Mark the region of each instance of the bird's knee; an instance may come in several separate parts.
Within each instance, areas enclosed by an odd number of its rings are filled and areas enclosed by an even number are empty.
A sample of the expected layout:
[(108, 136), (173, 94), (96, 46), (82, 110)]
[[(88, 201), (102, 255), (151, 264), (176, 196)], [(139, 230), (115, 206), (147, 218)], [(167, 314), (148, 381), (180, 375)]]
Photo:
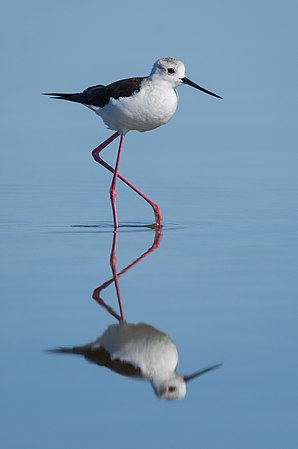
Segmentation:
[(110, 192), (110, 197), (112, 201), (116, 199), (117, 194), (115, 189), (111, 188), (110, 187), (110, 191), (109, 194)]

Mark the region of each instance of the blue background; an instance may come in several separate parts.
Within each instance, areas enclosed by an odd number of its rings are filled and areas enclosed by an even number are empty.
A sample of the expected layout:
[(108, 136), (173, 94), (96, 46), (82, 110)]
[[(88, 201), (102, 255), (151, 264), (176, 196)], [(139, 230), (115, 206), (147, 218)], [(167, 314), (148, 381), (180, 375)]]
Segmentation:
[[(1, 400), (2, 446), (11, 449), (106, 447), (180, 448), (182, 444), (211, 448), (296, 449), (298, 441), (297, 402), (297, 249), (298, 195), (297, 112), (297, 2), (242, 1), (165, 1), (137, 2), (61, 1), (41, 2), (29, 0), (25, 2), (11, 1), (1, 7), (1, 142), (0, 189), (1, 231)], [(224, 367), (189, 384), (186, 400), (166, 404), (157, 400), (148, 384), (124, 378), (77, 358), (50, 356), (43, 351), (52, 347), (82, 344), (98, 337), (113, 319), (91, 299), (93, 289), (110, 277), (109, 256), (113, 233), (108, 191), (111, 175), (92, 161), (91, 150), (111, 134), (96, 115), (79, 106), (50, 100), (40, 94), (49, 91), (73, 92), (98, 83), (106, 84), (121, 78), (148, 75), (155, 60), (166, 55), (179, 58), (186, 64), (186, 77), (224, 97), (220, 101), (188, 87), (179, 88), (180, 106), (170, 124), (147, 134), (131, 133), (127, 134), (120, 171), (161, 205), (165, 223), (161, 247), (120, 280), (127, 321), (144, 321), (171, 335), (180, 350), (179, 372), (188, 373), (213, 363), (224, 362)], [(122, 269), (149, 248), (155, 235), (151, 229), (120, 227), (117, 266)], [(152, 222), (151, 208), (118, 183), (119, 220), (125, 224)], [(117, 306), (112, 285), (104, 296), (110, 304)], [(115, 144), (105, 151), (106, 160), (114, 164)]]

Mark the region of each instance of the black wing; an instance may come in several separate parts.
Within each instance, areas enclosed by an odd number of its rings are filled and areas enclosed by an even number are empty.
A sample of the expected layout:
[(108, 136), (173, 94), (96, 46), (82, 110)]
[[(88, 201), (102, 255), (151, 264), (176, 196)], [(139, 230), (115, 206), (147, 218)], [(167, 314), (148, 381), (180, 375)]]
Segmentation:
[(86, 105), (98, 106), (102, 108), (108, 104), (111, 98), (117, 99), (121, 97), (128, 97), (139, 91), (141, 87), (142, 82), (146, 77), (138, 77), (136, 78), (131, 78), (117, 81), (106, 86), (102, 85), (91, 86), (86, 89), (81, 93), (75, 93), (71, 94), (63, 93), (46, 93), (43, 95), (48, 95), (54, 98), (66, 100), (80, 103)]
[(92, 363), (108, 368), (113, 371), (123, 376), (139, 378), (143, 378), (143, 376), (140, 368), (134, 366), (132, 363), (123, 361), (119, 359), (112, 359), (109, 353), (102, 347), (94, 348), (92, 344), (88, 345), (75, 347), (70, 348), (62, 347), (49, 350), (45, 351), (54, 354), (71, 354), (84, 356), (85, 359)]

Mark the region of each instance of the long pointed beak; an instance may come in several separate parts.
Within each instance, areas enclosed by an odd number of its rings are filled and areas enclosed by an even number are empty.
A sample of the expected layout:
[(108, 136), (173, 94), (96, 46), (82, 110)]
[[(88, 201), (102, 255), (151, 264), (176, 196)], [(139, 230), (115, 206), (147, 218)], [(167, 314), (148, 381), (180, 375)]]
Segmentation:
[(183, 78), (181, 78), (181, 79), (183, 83), (191, 86), (205, 93), (220, 99), (222, 99), (222, 97), (210, 91), (209, 91), (202, 87), (198, 85), (192, 81), (185, 77)]
[(190, 375), (186, 376), (183, 377), (184, 381), (187, 382), (208, 372), (218, 368), (222, 366), (222, 363), (214, 365), (213, 365), (209, 367), (202, 369)]

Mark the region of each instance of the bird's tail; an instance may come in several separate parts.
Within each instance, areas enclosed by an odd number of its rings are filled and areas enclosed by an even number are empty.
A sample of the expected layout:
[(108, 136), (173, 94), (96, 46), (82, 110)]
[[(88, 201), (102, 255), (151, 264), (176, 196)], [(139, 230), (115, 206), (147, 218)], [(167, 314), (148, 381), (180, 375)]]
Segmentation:
[(60, 99), (74, 102), (83, 103), (84, 103), (84, 98), (82, 97), (82, 93), (43, 93), (43, 95), (49, 96), (52, 98), (56, 99)]

